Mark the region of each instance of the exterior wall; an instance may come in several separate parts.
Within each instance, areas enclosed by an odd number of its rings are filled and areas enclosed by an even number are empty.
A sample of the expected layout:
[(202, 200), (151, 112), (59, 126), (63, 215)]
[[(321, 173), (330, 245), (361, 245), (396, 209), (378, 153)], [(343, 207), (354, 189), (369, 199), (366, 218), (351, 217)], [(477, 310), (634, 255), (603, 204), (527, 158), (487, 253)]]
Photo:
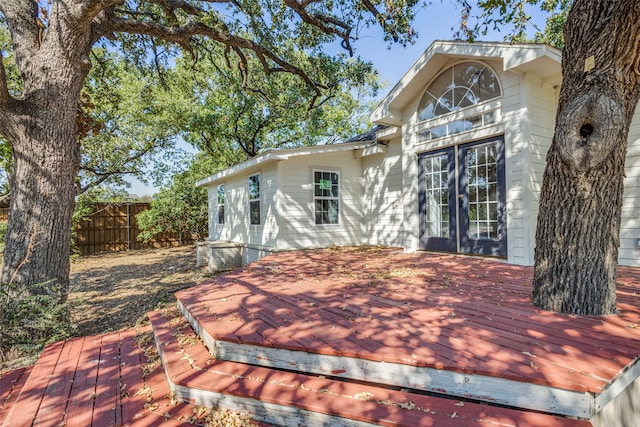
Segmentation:
[(503, 96), (501, 108), (504, 128), (505, 148), (506, 189), (507, 193), (506, 201), (507, 205), (507, 256), (509, 262), (519, 264), (526, 263), (531, 256), (530, 251), (528, 228), (529, 214), (529, 199), (528, 184), (530, 180), (528, 174), (528, 147), (530, 139), (530, 124), (527, 117), (526, 100), (528, 84), (518, 74), (510, 73), (499, 73), (503, 91)]
[(387, 143), (387, 152), (383, 154), (378, 154), (362, 158), (363, 182), (364, 238), (367, 244), (401, 247), (403, 246), (402, 233), (403, 223), (402, 210), (402, 142), (399, 137)]
[[(354, 151), (350, 151), (295, 157), (289, 160), (280, 162), (278, 169), (279, 182), (277, 211), (280, 215), (279, 230), (276, 248), (281, 249), (290, 249), (324, 247), (335, 245), (354, 245), (363, 243), (362, 169), (361, 160), (355, 158)], [(340, 225), (316, 225), (313, 195), (313, 170), (336, 171), (340, 173), (340, 203), (339, 207)]]
[[(274, 213), (276, 204), (277, 190), (277, 163), (271, 163), (258, 169), (248, 171), (208, 187), (209, 205), (209, 240), (219, 240), (236, 242), (259, 246), (271, 246), (275, 248), (278, 231), (277, 221)], [(260, 193), (261, 225), (250, 225), (249, 210), (248, 177), (260, 172)], [(225, 184), (225, 224), (217, 224), (217, 184)]]
[(508, 164), (510, 168), (507, 177), (507, 185), (511, 202), (508, 214), (508, 232), (513, 235), (509, 239), (509, 261), (521, 265), (533, 265), (534, 261), (535, 232), (537, 220), (539, 197), (545, 165), (545, 158), (553, 136), (558, 90), (552, 86), (544, 84), (532, 76), (517, 77), (519, 100), (512, 104), (511, 123), (504, 137), (510, 142), (506, 145), (510, 150), (511, 160)]
[(623, 265), (636, 266), (640, 267), (640, 109), (637, 108), (629, 133), (627, 156), (625, 166), (626, 177), (624, 183), (625, 184), (621, 223), (620, 238), (619, 263)]

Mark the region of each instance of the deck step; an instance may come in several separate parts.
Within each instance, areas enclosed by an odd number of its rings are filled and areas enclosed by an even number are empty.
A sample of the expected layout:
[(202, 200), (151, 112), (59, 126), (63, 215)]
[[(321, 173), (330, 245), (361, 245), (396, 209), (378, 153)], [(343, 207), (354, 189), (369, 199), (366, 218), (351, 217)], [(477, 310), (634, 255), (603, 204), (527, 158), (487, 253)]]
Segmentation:
[[(493, 347), (477, 348), (467, 342), (467, 350), (452, 350), (461, 340), (447, 338), (437, 333), (430, 337), (421, 336), (420, 340), (402, 333), (414, 326), (396, 322), (391, 316), (387, 328), (368, 329), (366, 318), (355, 321), (350, 318), (355, 315), (330, 297), (305, 304), (280, 289), (268, 294), (263, 286), (251, 285), (252, 278), (241, 280), (228, 275), (176, 293), (178, 308), (216, 359), (297, 372), (386, 385), (484, 402), (491, 404), (588, 420), (594, 415), (594, 396), (581, 383), (574, 387), (553, 387), (547, 382), (552, 378), (526, 360), (525, 353), (509, 353), (509, 349), (498, 346), (501, 357), (513, 357), (514, 363), (503, 363), (499, 358), (489, 362), (478, 357), (469, 357), (470, 350), (492, 354)], [(468, 365), (477, 362), (485, 366), (493, 365), (490, 372)], [(400, 309), (396, 307), (392, 310), (387, 307), (379, 310), (386, 312)], [(584, 381), (597, 381), (590, 377), (584, 377)], [(395, 329), (403, 334), (385, 331)], [(308, 295), (300, 300), (311, 300)], [(545, 397), (532, 400), (531, 396)], [(433, 338), (439, 343), (430, 343)], [(435, 323), (450, 321), (446, 319)]]
[(359, 427), (379, 425), (388, 426), (471, 426), (493, 424), (504, 426), (590, 426), (590, 423), (549, 415), (436, 397), (319, 375), (312, 375), (212, 358), (207, 348), (178, 310), (152, 311), (149, 316), (157, 345), (169, 384), (176, 398), (206, 406), (213, 406), (247, 413), (256, 421), (274, 425), (354, 426)]

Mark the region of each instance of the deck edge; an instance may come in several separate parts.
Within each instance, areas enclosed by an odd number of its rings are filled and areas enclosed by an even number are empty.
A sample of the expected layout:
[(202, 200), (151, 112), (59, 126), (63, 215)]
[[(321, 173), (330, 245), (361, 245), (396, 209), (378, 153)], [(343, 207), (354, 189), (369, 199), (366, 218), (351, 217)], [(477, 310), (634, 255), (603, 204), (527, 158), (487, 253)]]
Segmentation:
[(392, 385), (476, 400), (483, 402), (506, 405), (518, 409), (526, 409), (589, 420), (595, 413), (595, 399), (591, 393), (573, 391), (546, 386), (480, 375), (468, 374), (445, 370), (338, 356), (327, 355), (245, 344), (239, 344), (215, 339), (200, 325), (197, 319), (179, 299), (177, 307), (209, 350), (212, 355), (218, 359), (278, 369), (293, 370), (310, 373)]

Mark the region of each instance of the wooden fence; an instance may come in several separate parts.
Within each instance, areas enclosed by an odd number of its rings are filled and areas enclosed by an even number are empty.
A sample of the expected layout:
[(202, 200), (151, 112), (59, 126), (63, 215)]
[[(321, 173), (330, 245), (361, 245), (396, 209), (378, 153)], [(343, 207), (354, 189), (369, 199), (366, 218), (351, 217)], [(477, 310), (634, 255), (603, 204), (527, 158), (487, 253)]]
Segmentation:
[[(100, 203), (88, 220), (79, 222), (76, 233), (75, 245), (80, 255), (86, 255), (98, 253), (152, 248), (172, 247), (196, 243), (190, 234), (181, 236), (177, 233), (157, 233), (150, 242), (144, 243), (136, 240), (140, 232), (135, 215), (150, 208), (148, 203), (122, 203), (116, 204)], [(8, 216), (8, 209), (2, 208), (0, 212), (0, 220), (6, 220)]]

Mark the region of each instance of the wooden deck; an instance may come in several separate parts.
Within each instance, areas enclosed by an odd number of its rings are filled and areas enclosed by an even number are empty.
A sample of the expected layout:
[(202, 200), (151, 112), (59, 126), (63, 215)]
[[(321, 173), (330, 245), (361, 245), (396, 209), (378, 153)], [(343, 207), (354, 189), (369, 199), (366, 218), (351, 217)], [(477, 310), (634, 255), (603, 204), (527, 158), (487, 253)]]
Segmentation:
[(150, 316), (155, 338), (160, 349), (168, 380), (177, 398), (193, 399), (207, 406), (221, 406), (251, 414), (254, 419), (282, 426), (412, 427), (420, 426), (427, 427), (479, 427), (489, 425), (508, 427), (588, 427), (590, 423), (549, 415), (480, 404), (458, 399), (448, 399), (361, 382), (346, 381), (321, 375), (309, 375), (294, 371), (273, 369), (247, 364), (214, 359), (177, 310), (167, 312), (151, 312)]
[(184, 319), (159, 312), (150, 313), (152, 327), (66, 341), (47, 346), (35, 367), (8, 373), (0, 378), (0, 426), (129, 426), (202, 424), (202, 418), (194, 418), (194, 402), (249, 412), (254, 419), (269, 425), (420, 426), (587, 426), (592, 417), (640, 377), (640, 269), (620, 267), (617, 287), (619, 315), (589, 319), (543, 312), (530, 305), (532, 268), (508, 265), (497, 260), (422, 253), (410, 254), (383, 248), (337, 249), (277, 253), (256, 263), (176, 294)]
[(0, 425), (4, 427), (45, 426), (85, 427), (90, 426), (171, 426), (186, 425), (185, 419), (193, 418), (193, 405), (172, 401), (162, 367), (159, 362), (154, 362), (154, 350), (152, 337), (148, 327), (142, 330), (128, 330), (99, 336), (83, 337), (47, 346), (34, 367), (10, 372), (0, 378)]
[(636, 363), (640, 353), (640, 269), (620, 267), (618, 282), (618, 315), (588, 318), (554, 314), (536, 309), (530, 304), (532, 268), (509, 265), (497, 260), (422, 253), (405, 254), (389, 249), (379, 249), (361, 253), (338, 249), (281, 253), (246, 268), (178, 293), (179, 306), (217, 358), (239, 362), (392, 385), (587, 419), (616, 397), (620, 390), (640, 375), (640, 364)]

